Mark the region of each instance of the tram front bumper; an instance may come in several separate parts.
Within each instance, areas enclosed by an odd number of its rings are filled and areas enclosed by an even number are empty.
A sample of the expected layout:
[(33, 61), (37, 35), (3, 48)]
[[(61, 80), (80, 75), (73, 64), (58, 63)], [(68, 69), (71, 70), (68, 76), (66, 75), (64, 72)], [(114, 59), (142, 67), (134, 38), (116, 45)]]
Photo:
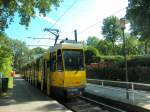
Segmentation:
[(78, 87), (76, 88), (66, 88), (65, 91), (66, 95), (67, 93), (67, 97), (79, 96), (82, 95), (83, 90), (84, 92), (84, 87)]

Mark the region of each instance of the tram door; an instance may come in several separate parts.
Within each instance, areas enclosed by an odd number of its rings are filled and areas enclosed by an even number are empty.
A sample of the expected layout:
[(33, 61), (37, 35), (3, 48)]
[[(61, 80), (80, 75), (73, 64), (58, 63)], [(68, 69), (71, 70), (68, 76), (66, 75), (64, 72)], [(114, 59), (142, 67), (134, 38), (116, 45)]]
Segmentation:
[(47, 72), (48, 74), (47, 69), (47, 60), (44, 59), (43, 61), (42, 74), (42, 88), (41, 89), (46, 92), (47, 80)]
[(46, 81), (47, 85), (46, 88), (47, 92), (46, 90), (47, 95), (50, 95), (51, 82), (50, 69), (49, 70), (50, 66), (50, 61), (49, 59), (46, 63)]
[(52, 52), (51, 51), (50, 56), (49, 60), (50, 58), (49, 62), (48, 67), (49, 65), (49, 70), (48, 68), (49, 73), (48, 76), (49, 74), (48, 79), (48, 84), (50, 85), (46, 86), (49, 88), (47, 88), (47, 92), (50, 94), (48, 95), (52, 94), (50, 95), (54, 94), (51, 92), (53, 91), (52, 88), (52, 79), (53, 81), (52, 76), (54, 73), (55, 71), (56, 73), (56, 52)]

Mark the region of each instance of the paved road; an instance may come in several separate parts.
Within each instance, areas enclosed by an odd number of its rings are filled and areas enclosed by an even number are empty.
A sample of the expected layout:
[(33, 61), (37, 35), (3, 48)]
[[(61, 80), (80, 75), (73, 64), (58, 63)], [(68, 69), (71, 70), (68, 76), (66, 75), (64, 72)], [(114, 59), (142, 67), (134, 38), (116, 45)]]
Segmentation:
[(126, 89), (117, 87), (105, 86), (98, 85), (94, 84), (90, 84), (88, 83), (86, 88), (85, 91), (90, 93), (106, 97), (116, 100), (132, 104), (148, 109), (150, 109), (150, 92), (146, 91), (135, 90), (134, 92), (130, 91), (129, 94), (129, 100), (126, 99)]
[(19, 76), (17, 76), (14, 81), (14, 88), (12, 94), (8, 94), (10, 95), (4, 97), (0, 97), (0, 112), (71, 112), (62, 105), (60, 104), (56, 101), (47, 96), (40, 91), (29, 84), (25, 81)]

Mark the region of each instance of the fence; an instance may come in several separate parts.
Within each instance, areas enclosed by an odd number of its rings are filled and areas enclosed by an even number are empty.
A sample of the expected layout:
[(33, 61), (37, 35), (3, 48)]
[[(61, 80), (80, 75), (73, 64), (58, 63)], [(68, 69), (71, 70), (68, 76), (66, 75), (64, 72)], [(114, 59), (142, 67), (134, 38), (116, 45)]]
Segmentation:
[[(91, 79), (87, 79), (88, 84), (89, 83), (95, 84), (97, 85), (95, 86), (100, 85), (101, 88), (104, 88), (108, 90), (113, 91), (117, 94), (121, 96), (116, 96), (114, 97), (119, 97), (119, 98), (127, 100), (134, 104), (137, 104), (142, 101), (150, 101), (150, 84), (137, 83), (131, 82), (127, 82), (115, 81), (103, 80)], [(127, 94), (129, 95), (129, 99), (127, 99)], [(106, 92), (103, 94), (107, 94)]]

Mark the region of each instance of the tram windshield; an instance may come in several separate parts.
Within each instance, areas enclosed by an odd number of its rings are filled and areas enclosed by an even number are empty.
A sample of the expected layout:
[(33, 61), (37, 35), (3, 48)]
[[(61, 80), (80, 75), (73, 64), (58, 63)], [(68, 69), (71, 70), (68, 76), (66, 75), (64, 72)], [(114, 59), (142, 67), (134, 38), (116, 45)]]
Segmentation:
[(64, 60), (65, 69), (68, 70), (84, 70), (84, 58), (83, 51), (81, 50), (63, 50)]

